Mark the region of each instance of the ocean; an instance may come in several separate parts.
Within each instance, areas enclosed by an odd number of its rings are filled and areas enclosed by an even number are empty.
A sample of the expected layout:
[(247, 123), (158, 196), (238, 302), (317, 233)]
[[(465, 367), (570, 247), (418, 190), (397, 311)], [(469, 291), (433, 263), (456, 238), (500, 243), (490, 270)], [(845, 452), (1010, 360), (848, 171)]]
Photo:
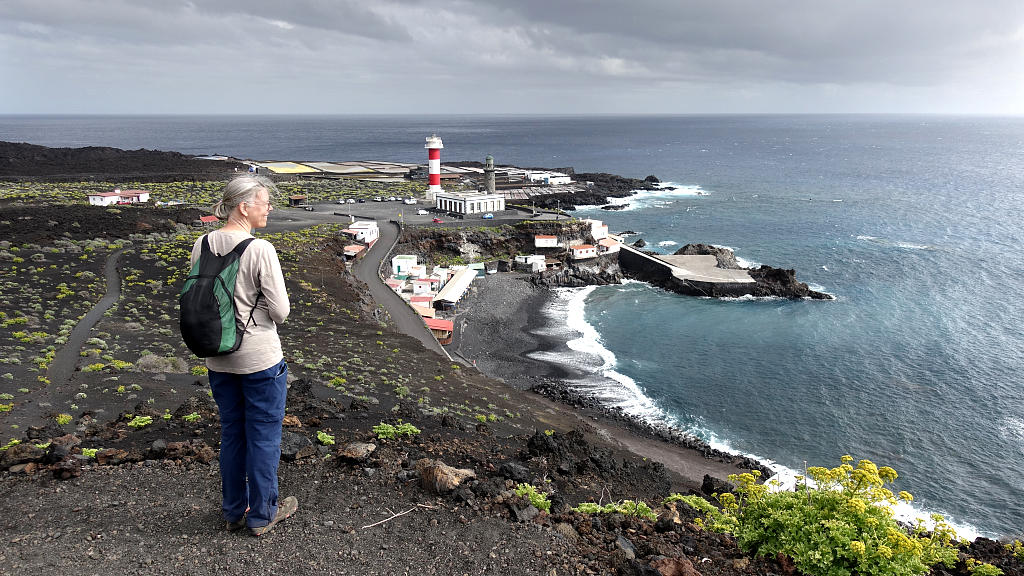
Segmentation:
[(1024, 523), (1024, 314), (1021, 309), (1024, 233), (1024, 118), (860, 115), (692, 116), (523, 116), (149, 117), (0, 116), (0, 139), (52, 146), (106, 146), (159, 149), (267, 160), (387, 160), (425, 163), (424, 138), (435, 132), (445, 140), (441, 160), (481, 160), (490, 153), (497, 163), (607, 172), (641, 178), (653, 174), (666, 183), (663, 189), (628, 198), (622, 212), (583, 206), (576, 215), (604, 219), (613, 231), (631, 231), (657, 251), (668, 253), (689, 242), (731, 247), (744, 262), (796, 269), (798, 279), (835, 296), (831, 302), (766, 299), (714, 300), (677, 296), (638, 282), (560, 291), (545, 311), (548, 332), (563, 335), (575, 353), (547, 359), (569, 364), (588, 374), (573, 384), (640, 417), (681, 427), (721, 448), (758, 457), (783, 472), (801, 471), (807, 465), (836, 466), (844, 453), (894, 467), (901, 475), (896, 488), (914, 493), (913, 512), (942, 512), (966, 537), (1022, 535)]

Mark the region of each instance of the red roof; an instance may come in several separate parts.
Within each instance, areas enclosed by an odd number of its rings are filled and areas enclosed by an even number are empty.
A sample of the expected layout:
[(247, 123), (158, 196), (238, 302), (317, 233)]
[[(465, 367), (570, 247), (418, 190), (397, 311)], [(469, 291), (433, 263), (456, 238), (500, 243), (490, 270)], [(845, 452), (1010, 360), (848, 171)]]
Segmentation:
[(453, 322), (449, 320), (438, 319), (428, 318), (423, 318), (428, 328), (432, 330), (453, 331)]
[(205, 223), (211, 223), (218, 222), (219, 220), (217, 216), (212, 215), (209, 215), (205, 216), (201, 216), (199, 220)]
[(557, 236), (551, 235), (535, 235), (535, 239), (557, 239)]
[(410, 298), (410, 302), (415, 303), (428, 303), (432, 302), (434, 296), (413, 296)]
[(606, 238), (599, 241), (599, 244), (606, 247), (613, 247), (619, 244), (615, 241), (611, 239)]
[(574, 251), (591, 250), (595, 248), (593, 245), (582, 244), (582, 245), (573, 246), (572, 248)]
[(366, 247), (359, 245), (349, 245), (344, 247), (344, 252), (349, 253), (355, 254), (363, 251)]
[(118, 196), (116, 197), (131, 196), (139, 196), (142, 194), (149, 194), (149, 191), (145, 190), (125, 190), (121, 191), (118, 191), (95, 193), (88, 194), (88, 196), (109, 197)]

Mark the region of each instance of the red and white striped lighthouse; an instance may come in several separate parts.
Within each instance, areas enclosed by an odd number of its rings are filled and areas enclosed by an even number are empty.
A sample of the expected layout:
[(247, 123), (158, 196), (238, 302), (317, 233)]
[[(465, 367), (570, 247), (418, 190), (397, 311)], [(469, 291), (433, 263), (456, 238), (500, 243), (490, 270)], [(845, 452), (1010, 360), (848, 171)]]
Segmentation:
[(440, 151), (443, 147), (442, 139), (435, 134), (430, 137), (426, 137), (425, 147), (428, 151), (428, 180), (427, 201), (433, 201), (435, 194), (443, 192), (440, 182)]

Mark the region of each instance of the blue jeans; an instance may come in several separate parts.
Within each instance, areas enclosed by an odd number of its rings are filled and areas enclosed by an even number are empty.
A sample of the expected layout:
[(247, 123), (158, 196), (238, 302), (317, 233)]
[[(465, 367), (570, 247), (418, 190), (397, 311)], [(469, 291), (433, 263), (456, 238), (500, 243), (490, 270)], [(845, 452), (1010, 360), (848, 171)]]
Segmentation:
[(219, 408), (222, 430), (220, 456), (220, 468), (222, 480), (222, 508), (224, 518), (230, 522), (241, 520), (248, 506), (247, 526), (253, 528), (267, 525), (276, 516), (278, 501), (278, 469), (283, 418), (285, 411), (287, 375), (287, 363), (282, 361), (268, 369), (250, 374), (237, 374), (209, 371), (209, 379), (213, 396)]

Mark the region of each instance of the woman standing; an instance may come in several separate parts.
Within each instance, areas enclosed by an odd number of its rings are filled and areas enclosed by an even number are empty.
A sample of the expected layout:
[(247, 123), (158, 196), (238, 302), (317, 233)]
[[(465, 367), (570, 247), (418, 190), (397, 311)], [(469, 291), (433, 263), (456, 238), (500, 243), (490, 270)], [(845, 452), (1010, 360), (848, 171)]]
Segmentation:
[[(268, 532), (280, 521), (295, 513), (299, 504), (294, 496), (278, 500), (278, 469), (282, 424), (285, 411), (287, 372), (277, 328), (288, 316), (291, 309), (275, 247), (265, 239), (254, 239), (241, 255), (235, 284), (235, 307), (246, 326), (240, 347), (230, 354), (205, 358), (212, 392), (219, 409), (222, 429), (220, 459), (222, 483), (222, 510), (229, 532), (248, 526), (251, 535), (259, 536)], [(206, 235), (211, 250), (218, 255), (228, 254), (239, 242), (252, 237), (253, 230), (265, 227), (271, 210), (270, 195), (275, 186), (265, 177), (245, 175), (233, 179), (223, 188), (222, 198), (214, 207), (214, 214), (227, 222), (223, 227)], [(194, 266), (202, 251), (203, 236), (193, 246), (191, 261)]]

